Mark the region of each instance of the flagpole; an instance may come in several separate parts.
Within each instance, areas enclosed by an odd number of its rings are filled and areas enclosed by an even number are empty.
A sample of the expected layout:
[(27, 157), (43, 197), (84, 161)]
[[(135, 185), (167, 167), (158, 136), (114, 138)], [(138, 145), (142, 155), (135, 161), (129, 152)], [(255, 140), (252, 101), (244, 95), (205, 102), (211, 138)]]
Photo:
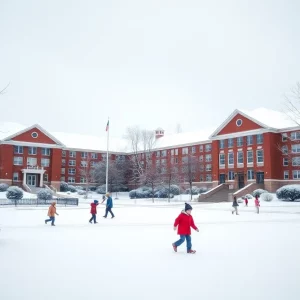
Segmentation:
[(106, 193), (108, 193), (108, 174), (109, 162), (109, 158), (108, 160), (109, 156), (109, 120), (108, 118), (107, 133), (107, 148), (106, 163)]

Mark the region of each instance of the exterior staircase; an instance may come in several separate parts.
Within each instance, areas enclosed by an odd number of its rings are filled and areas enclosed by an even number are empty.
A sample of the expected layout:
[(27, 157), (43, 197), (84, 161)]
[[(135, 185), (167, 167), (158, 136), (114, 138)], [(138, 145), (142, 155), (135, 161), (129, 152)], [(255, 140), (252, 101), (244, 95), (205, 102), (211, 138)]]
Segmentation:
[(229, 190), (229, 185), (225, 184), (221, 184), (216, 187), (200, 195), (198, 199), (198, 202), (226, 202), (231, 201), (231, 199), (230, 195), (236, 191), (234, 190)]

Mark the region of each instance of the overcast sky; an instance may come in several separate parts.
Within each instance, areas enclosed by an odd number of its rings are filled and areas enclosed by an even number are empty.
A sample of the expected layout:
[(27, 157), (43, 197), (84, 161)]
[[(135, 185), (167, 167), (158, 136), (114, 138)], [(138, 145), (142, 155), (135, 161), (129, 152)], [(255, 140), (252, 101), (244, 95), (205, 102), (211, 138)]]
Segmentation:
[(27, 125), (38, 123), (50, 131), (60, 131), (104, 136), (108, 115), (111, 119), (111, 135), (122, 137), (127, 126), (138, 125), (150, 129), (162, 126), (168, 134), (174, 132), (178, 122), (184, 131), (195, 131), (220, 124), (236, 108), (253, 109), (261, 106), (281, 110), (284, 93), (289, 91), (300, 79), (300, 1), (252, 0), (220, 1), (210, 0), (114, 0), (69, 0), (0, 0), (0, 88), (10, 84), (4, 96), (0, 96), (2, 121), (18, 122)]

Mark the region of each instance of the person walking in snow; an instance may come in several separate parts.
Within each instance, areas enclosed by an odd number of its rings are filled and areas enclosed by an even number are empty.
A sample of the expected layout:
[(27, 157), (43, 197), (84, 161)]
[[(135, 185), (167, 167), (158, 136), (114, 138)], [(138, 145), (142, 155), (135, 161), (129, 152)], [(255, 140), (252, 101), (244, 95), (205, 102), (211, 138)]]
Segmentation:
[(191, 216), (192, 210), (192, 206), (187, 203), (185, 203), (185, 208), (175, 220), (174, 225), (174, 229), (175, 231), (178, 226), (178, 230), (177, 232), (180, 237), (180, 239), (174, 243), (172, 245), (175, 252), (177, 252), (177, 247), (179, 247), (186, 239), (187, 247), (187, 253), (191, 254), (195, 254), (197, 252), (194, 250), (192, 250), (191, 235), (191, 227), (198, 232), (199, 232), (199, 230), (196, 226), (193, 219), (192, 214)]
[(248, 199), (249, 198), (245, 197), (245, 206), (248, 207)]
[(98, 200), (94, 200), (94, 202), (89, 205), (91, 205), (91, 209), (90, 212), (92, 215), (91, 220), (90, 218), (89, 223), (91, 223), (91, 225), (93, 220), (95, 225), (97, 223), (96, 221), (97, 207), (99, 203)]
[(259, 198), (257, 194), (255, 197), (255, 205), (257, 214), (259, 214), (260, 204)]
[[(106, 195), (106, 208), (105, 215), (102, 217), (107, 218), (108, 213), (108, 211), (111, 215), (112, 220), (115, 216), (113, 212), (112, 211), (113, 206), (113, 202), (112, 198), (108, 192)], [(104, 200), (103, 199), (102, 204), (105, 200), (105, 197)]]
[(234, 196), (234, 198), (232, 206), (233, 208), (232, 213), (233, 215), (235, 211), (236, 215), (240, 215), (238, 213), (238, 208), (239, 204), (238, 204), (236, 196)]
[(49, 219), (47, 219), (45, 220), (45, 224), (46, 224), (51, 221), (51, 226), (55, 226), (55, 215), (59, 216), (59, 215), (56, 211), (56, 202), (52, 202), (50, 206), (49, 205), (48, 213)]

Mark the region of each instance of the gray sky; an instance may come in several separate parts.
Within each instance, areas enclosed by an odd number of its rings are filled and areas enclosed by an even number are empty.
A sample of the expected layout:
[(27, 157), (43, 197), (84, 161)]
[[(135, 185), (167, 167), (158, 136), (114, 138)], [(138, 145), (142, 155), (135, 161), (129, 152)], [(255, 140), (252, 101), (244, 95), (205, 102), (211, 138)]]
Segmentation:
[(123, 136), (126, 127), (138, 124), (149, 129), (163, 127), (168, 134), (174, 131), (177, 123), (181, 124), (183, 131), (194, 131), (220, 124), (236, 108), (253, 109), (261, 106), (281, 110), (284, 94), (300, 80), (300, 17), (300, 1), (284, 0), (219, 1), (185, 0), (115, 0), (73, 1), (59, 0), (0, 0), (0, 31), (1, 35), (0, 58), (0, 87), (11, 83), (5, 95), (0, 98), (2, 121), (20, 122), (26, 125), (38, 123), (48, 130), (98, 135), (104, 135), (107, 119), (110, 115), (112, 136)]

